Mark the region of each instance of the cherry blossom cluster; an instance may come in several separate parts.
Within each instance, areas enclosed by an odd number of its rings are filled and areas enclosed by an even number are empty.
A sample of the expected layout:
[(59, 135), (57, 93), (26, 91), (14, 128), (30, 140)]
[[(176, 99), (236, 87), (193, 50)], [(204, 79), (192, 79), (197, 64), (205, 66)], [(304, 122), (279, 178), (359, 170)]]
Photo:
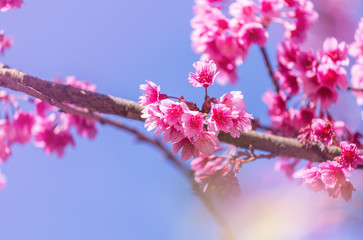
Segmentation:
[[(75, 142), (70, 129), (75, 128), (78, 135), (87, 137), (91, 139), (95, 137), (97, 133), (96, 125), (96, 121), (91, 119), (62, 112), (58, 112), (56, 107), (37, 99), (21, 98), (19, 100), (25, 100), (34, 105), (35, 111), (26, 111), (19, 106), (18, 100), (18, 96), (10, 94), (5, 91), (0, 91), (0, 99), (3, 105), (3, 117), (0, 121), (0, 164), (4, 163), (11, 154), (11, 149), (14, 143), (23, 144), (31, 142), (36, 146), (44, 149), (47, 154), (56, 153), (59, 157), (63, 156), (65, 147), (69, 145), (75, 146)], [(73, 75), (66, 79), (65, 84), (69, 85), (89, 91), (96, 91), (96, 86), (83, 81), (77, 80)], [(5, 177), (0, 174), (0, 188), (4, 185)]]
[(194, 172), (194, 177), (195, 181), (203, 186), (203, 191), (206, 193), (217, 196), (222, 199), (228, 198), (232, 196), (238, 196), (240, 193), (240, 187), (236, 175), (239, 171), (241, 166), (233, 157), (236, 153), (237, 147), (230, 145), (227, 149), (221, 156), (213, 155), (207, 156), (201, 153), (198, 158), (196, 158), (191, 161), (191, 167)]
[(16, 8), (20, 8), (23, 3), (23, 0), (0, 0), (0, 11), (5, 12), (9, 10), (9, 9)]
[[(318, 16), (314, 10), (311, 1), (305, 0), (260, 0), (257, 5), (254, 1), (248, 0), (238, 0), (227, 6), (226, 1), (195, 0), (196, 4), (194, 7), (194, 17), (191, 21), (191, 25), (193, 29), (191, 36), (193, 48), (195, 52), (202, 54), (202, 59), (211, 59), (215, 61), (221, 73), (218, 82), (222, 84), (229, 82), (234, 84), (238, 78), (236, 71), (237, 66), (242, 64), (248, 54), (249, 49), (253, 43), (263, 48), (269, 36), (266, 28), (273, 22), (282, 24), (286, 30), (285, 34), (285, 38), (290, 41), (299, 43), (305, 39), (306, 33)], [(232, 17), (228, 18), (227, 13)]]
[[(207, 95), (207, 88), (213, 84), (218, 74), (216, 64), (211, 60), (194, 62), (195, 73), (190, 73), (189, 78), (189, 82), (196, 87), (204, 87), (206, 93), (202, 107), (199, 109), (195, 103), (186, 101), (184, 97), (176, 98), (160, 93), (160, 87), (150, 81), (139, 86), (143, 93), (139, 102), (144, 108), (142, 112), (142, 117), (145, 118), (145, 126), (148, 131), (155, 129), (154, 135), (163, 134), (163, 142), (171, 142), (173, 146), (172, 151), (176, 155), (181, 148), (181, 159), (186, 160), (192, 157), (197, 158), (201, 153), (207, 156), (213, 155), (219, 146), (218, 133), (221, 131), (229, 133), (234, 137), (240, 137), (240, 131), (246, 132), (251, 129), (251, 123), (252, 115), (245, 110), (245, 103), (243, 100), (243, 95), (238, 91), (227, 93), (218, 99)], [(178, 99), (177, 102), (170, 99)]]

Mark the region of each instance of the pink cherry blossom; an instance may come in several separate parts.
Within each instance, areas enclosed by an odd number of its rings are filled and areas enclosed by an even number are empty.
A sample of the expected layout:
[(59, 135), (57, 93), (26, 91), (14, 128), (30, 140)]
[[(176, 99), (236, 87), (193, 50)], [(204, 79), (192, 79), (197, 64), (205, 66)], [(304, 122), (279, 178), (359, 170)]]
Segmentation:
[(259, 0), (260, 4), (260, 9), (262, 16), (266, 18), (270, 18), (279, 17), (281, 14), (281, 10), (284, 6), (283, 0)]
[(55, 114), (51, 114), (48, 118), (44, 119), (38, 118), (36, 123), (33, 128), (33, 132), (35, 141), (36, 142), (36, 146), (44, 148), (44, 151), (49, 154), (55, 151), (59, 157), (62, 157), (64, 153), (64, 149), (68, 144), (75, 145), (74, 139), (68, 130), (64, 129), (59, 125), (55, 125), (56, 118)]
[(198, 135), (194, 142), (194, 146), (202, 153), (205, 155), (211, 155), (215, 153), (216, 149), (219, 145), (219, 141), (217, 137), (217, 134), (213, 132), (204, 131), (199, 134)]
[(200, 156), (191, 162), (192, 168), (195, 171), (194, 176), (195, 181), (199, 183), (204, 185), (203, 191), (210, 194), (216, 195), (221, 198), (225, 198), (231, 196), (238, 196), (240, 193), (240, 189), (238, 181), (234, 172), (230, 169), (231, 167), (228, 159), (224, 159), (220, 157), (212, 156), (206, 156), (200, 153)]
[(237, 0), (237, 1), (231, 4), (229, 8), (229, 11), (232, 16), (236, 18), (244, 21), (248, 21), (256, 19), (258, 8), (256, 4), (252, 1), (248, 0)]
[(253, 43), (257, 44), (262, 47), (265, 45), (268, 38), (268, 33), (261, 23), (257, 22), (250, 22), (243, 24), (238, 34), (239, 38), (239, 44), (248, 46)]
[(215, 79), (218, 74), (216, 64), (211, 60), (208, 60), (204, 61), (199, 61), (194, 63), (193, 65), (195, 69), (196, 73), (190, 73), (189, 76), (189, 82), (195, 87), (207, 87), (213, 84)]
[(160, 101), (161, 100), (166, 98), (166, 95), (164, 94), (160, 94), (160, 86), (158, 86), (154, 83), (150, 81), (146, 80), (147, 84), (142, 84), (141, 83), (140, 88), (143, 92), (143, 95), (139, 97), (139, 104), (143, 106), (147, 106), (147, 105), (155, 103), (159, 103)]
[(336, 89), (332, 87), (328, 86), (325, 86), (319, 83), (318, 78), (315, 74), (313, 77), (303, 77), (303, 88), (304, 92), (308, 94), (309, 99), (313, 102), (316, 103), (320, 102), (322, 109), (326, 109), (330, 107), (332, 103), (336, 103), (338, 99), (338, 94)]
[(325, 190), (325, 184), (322, 180), (321, 178), (321, 174), (320, 170), (316, 167), (311, 167), (313, 168), (306, 169), (303, 173), (301, 177), (302, 179), (302, 184), (306, 185), (308, 188), (316, 192), (320, 192)]
[(290, 25), (285, 35), (286, 38), (290, 39), (295, 42), (301, 42), (305, 40), (307, 30), (311, 28), (313, 23), (318, 19), (318, 15), (316, 11), (315, 12), (314, 7), (311, 1), (305, 0), (301, 0), (299, 1), (295, 1), (294, 6), (295, 8), (296, 6), (295, 12), (290, 16), (296, 18), (296, 22), (295, 23)]
[(183, 160), (187, 160), (191, 158), (192, 156), (195, 158), (199, 156), (199, 151), (194, 145), (189, 138), (185, 138), (180, 141), (173, 143), (172, 153), (176, 154), (178, 153), (180, 149), (182, 149), (181, 154), (181, 159)]
[(160, 134), (162, 131), (166, 129), (169, 125), (164, 122), (164, 115), (157, 106), (153, 105), (154, 104), (150, 104), (145, 106), (145, 107), (142, 111), (142, 113), (141, 117), (145, 119), (145, 126), (147, 129), (147, 131), (150, 131), (156, 128), (156, 131), (153, 133), (156, 135)]
[(311, 131), (312, 129), (311, 136), (314, 141), (318, 141), (322, 142), (327, 145), (332, 145), (334, 134), (332, 127), (332, 124), (329, 122), (324, 121), (323, 119), (316, 118), (312, 120)]
[(183, 124), (182, 125), (184, 129), (185, 133), (187, 137), (192, 138), (198, 135), (203, 132), (204, 126), (204, 125), (206, 122), (200, 112), (196, 111), (190, 111), (183, 114), (182, 119)]
[(35, 118), (33, 114), (31, 113), (26, 113), (21, 110), (19, 110), (14, 114), (13, 121), (13, 125), (14, 129), (16, 132), (16, 136), (14, 140), (22, 144), (26, 143), (27, 142), (31, 139), (32, 132), (32, 128), (35, 123)]
[(355, 144), (349, 144), (345, 141), (343, 141), (340, 144), (341, 149), (342, 147), (342, 153), (340, 157), (339, 156), (337, 160), (344, 168), (348, 168), (350, 170), (357, 168), (358, 164), (363, 164), (363, 153), (359, 150), (357, 148)]
[(280, 44), (279, 43), (277, 50), (278, 50), (277, 55), (278, 62), (283, 66), (288, 69), (292, 69), (294, 67), (297, 60), (297, 58), (300, 52), (300, 49), (298, 45), (287, 39)]
[(348, 82), (346, 74), (347, 74), (345, 70), (337, 65), (330, 62), (328, 63), (322, 64), (321, 63), (317, 69), (318, 77), (318, 82), (324, 86), (333, 87), (337, 86), (341, 88), (347, 88), (348, 86)]
[(177, 124), (181, 125), (181, 118), (183, 114), (187, 111), (189, 111), (189, 109), (186, 104), (182, 102), (180, 103), (167, 99), (165, 99), (160, 102), (159, 109), (164, 115), (163, 120), (164, 118), (165, 123), (169, 125), (173, 125)]
[(286, 97), (283, 92), (280, 92), (280, 94), (276, 94), (276, 93), (270, 90), (267, 90), (262, 97), (263, 102), (265, 102), (268, 106), (268, 113), (271, 117), (271, 115), (275, 115), (278, 116), (283, 114), (286, 110), (287, 105), (286, 104)]
[(221, 130), (225, 132), (229, 132), (229, 130), (233, 125), (232, 119), (236, 116), (232, 116), (232, 111), (223, 104), (216, 104), (212, 106), (212, 115), (210, 119), (209, 118), (209, 122), (208, 127), (213, 131), (219, 132), (217, 131)]
[(323, 44), (323, 51), (322, 49), (319, 53), (322, 62), (326, 62), (330, 60), (337, 64), (346, 65), (350, 64), (349, 63), (349, 59), (348, 61), (347, 54), (348, 48), (346, 43), (342, 42), (338, 43), (338, 41), (333, 37), (326, 39)]

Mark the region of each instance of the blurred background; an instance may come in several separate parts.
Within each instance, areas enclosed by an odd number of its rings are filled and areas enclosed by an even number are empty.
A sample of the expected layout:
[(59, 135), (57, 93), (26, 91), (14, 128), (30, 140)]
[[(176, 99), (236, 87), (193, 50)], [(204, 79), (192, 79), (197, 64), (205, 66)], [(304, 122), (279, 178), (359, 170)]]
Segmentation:
[[(67, 148), (63, 158), (47, 154), (30, 144), (24, 146), (16, 145), (13, 149), (13, 154), (2, 167), (2, 172), (7, 176), (8, 184), (0, 194), (0, 240), (35, 239), (39, 240), (118, 239), (198, 240), (203, 239), (220, 239), (222, 230), (192, 191), (191, 187), (183, 177), (156, 149), (136, 141), (133, 136), (108, 126), (98, 126), (99, 132), (95, 140), (76, 137), (76, 148)], [(7, 65), (43, 79), (52, 80), (59, 76), (63, 78), (70, 75), (97, 85), (97, 91), (137, 101), (140, 94), (139, 85), (148, 79), (160, 85), (163, 92), (176, 96), (182, 95), (201, 104), (204, 90), (195, 88), (188, 83), (188, 74), (193, 70), (192, 63), (200, 59), (190, 48), (190, 38), (193, 1), (163, 0), (120, 1), (116, 0), (93, 1), (79, 0), (75, 1), (67, 0), (60, 1), (24, 0), (26, 4), (19, 10), (12, 10), (0, 14), (0, 26), (8, 36), (14, 36), (14, 45), (0, 60)], [(260, 160), (245, 165), (239, 174), (242, 193), (239, 198), (226, 202), (218, 202), (218, 207), (229, 220), (239, 239), (361, 239), (363, 232), (363, 171), (354, 173), (351, 180), (356, 189), (350, 202), (328, 198), (326, 193), (317, 194), (289, 180), (282, 173), (273, 171), (274, 160)], [(210, 95), (218, 97), (231, 90), (243, 91), (247, 105), (247, 110), (268, 125), (267, 109), (261, 99), (262, 94), (272, 87), (260, 53), (256, 47), (252, 47), (246, 62), (239, 69), (240, 81), (234, 86), (215, 86), (210, 88)], [(327, 1), (316, 1), (318, 9), (322, 11), (321, 19), (307, 43), (318, 49), (325, 38), (334, 34), (338, 40), (352, 41), (362, 11), (362, 4), (358, 1), (331, 0)], [(361, 119), (360, 109), (356, 108), (354, 98), (347, 96), (336, 107), (336, 114), (350, 106), (349, 115), (344, 112), (338, 118), (350, 121), (357, 128)], [(267, 49), (275, 63), (276, 42), (282, 40), (283, 30), (277, 26), (271, 28)], [(119, 120), (143, 131), (143, 123), (124, 119)]]

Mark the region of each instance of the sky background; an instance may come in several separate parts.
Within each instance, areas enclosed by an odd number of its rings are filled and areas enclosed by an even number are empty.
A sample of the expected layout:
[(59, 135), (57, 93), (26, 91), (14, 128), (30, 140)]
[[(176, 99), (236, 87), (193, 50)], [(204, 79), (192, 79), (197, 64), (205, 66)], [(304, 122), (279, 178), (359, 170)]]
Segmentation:
[[(203, 239), (219, 239), (221, 229), (192, 192), (191, 188), (181, 174), (170, 165), (156, 149), (136, 141), (133, 136), (108, 126), (98, 126), (99, 133), (95, 139), (76, 138), (76, 148), (67, 148), (63, 158), (46, 154), (31, 144), (13, 147), (13, 155), (1, 169), (8, 179), (7, 187), (0, 193), (0, 240), (35, 239), (39, 240), (118, 239), (198, 240)], [(188, 73), (193, 71), (192, 64), (200, 58), (190, 48), (190, 24), (193, 1), (167, 0), (146, 0), (132, 1), (106, 0), (102, 1), (70, 0), (54, 1), (27, 0), (21, 9), (0, 13), (0, 26), (8, 36), (14, 36), (14, 46), (0, 60), (7, 65), (43, 79), (52, 80), (59, 76), (63, 78), (70, 75), (97, 85), (98, 92), (137, 101), (140, 94), (139, 85), (148, 79), (160, 85), (163, 92), (175, 96), (182, 95), (201, 104), (204, 92), (188, 84)], [(318, 195), (286, 179), (283, 174), (273, 171), (274, 160), (261, 160), (244, 166), (239, 175), (242, 192), (242, 197), (226, 203), (222, 203), (218, 206), (230, 220), (240, 239), (356, 239), (363, 232), (361, 228), (363, 208), (363, 174), (355, 174), (352, 180), (357, 189), (350, 202), (329, 199), (325, 193)], [(210, 88), (210, 95), (218, 97), (231, 90), (243, 91), (248, 111), (263, 122), (268, 123), (265, 106), (260, 97), (271, 85), (259, 51), (253, 46), (245, 63), (239, 70), (240, 81), (234, 86), (215, 86)], [(282, 38), (281, 28), (272, 27), (276, 34), (269, 39), (267, 46), (272, 60), (276, 41)], [(142, 123), (125, 119), (114, 118), (144, 131)], [(351, 110), (351, 118), (360, 119), (360, 112)]]

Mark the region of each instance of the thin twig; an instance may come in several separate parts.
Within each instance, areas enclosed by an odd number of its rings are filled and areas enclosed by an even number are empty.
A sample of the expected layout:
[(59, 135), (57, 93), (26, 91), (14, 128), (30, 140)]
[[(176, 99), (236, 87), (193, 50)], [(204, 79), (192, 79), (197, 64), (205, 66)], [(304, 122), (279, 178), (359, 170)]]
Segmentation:
[(264, 61), (273, 84), (275, 89), (276, 93), (279, 93), (280, 88), (276, 79), (273, 72), (272, 66), (270, 62), (269, 58), (266, 51), (264, 47), (260, 47), (260, 49), (263, 55)]

